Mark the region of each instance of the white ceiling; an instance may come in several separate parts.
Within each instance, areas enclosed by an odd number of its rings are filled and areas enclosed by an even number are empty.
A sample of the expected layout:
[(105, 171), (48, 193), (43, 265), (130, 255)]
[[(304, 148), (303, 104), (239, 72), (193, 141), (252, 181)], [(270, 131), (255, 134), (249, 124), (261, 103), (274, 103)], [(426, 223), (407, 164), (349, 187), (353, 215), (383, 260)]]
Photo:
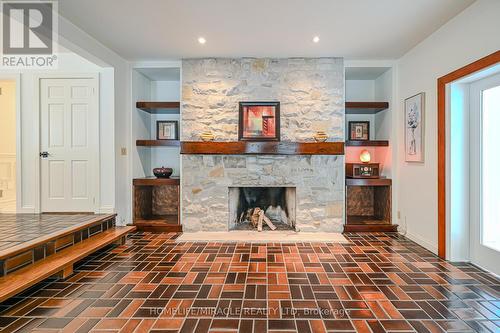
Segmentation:
[[(393, 59), (398, 58), (472, 3), (473, 0), (172, 0), (59, 0), (59, 9), (62, 15), (125, 58), (131, 60), (159, 60), (195, 57), (234, 57), (238, 56), (281, 57), (306, 56), (340, 56), (350, 59)], [(202, 46), (196, 41), (202, 35), (208, 42)], [(320, 36), (320, 42), (316, 44), (311, 41), (314, 35)]]

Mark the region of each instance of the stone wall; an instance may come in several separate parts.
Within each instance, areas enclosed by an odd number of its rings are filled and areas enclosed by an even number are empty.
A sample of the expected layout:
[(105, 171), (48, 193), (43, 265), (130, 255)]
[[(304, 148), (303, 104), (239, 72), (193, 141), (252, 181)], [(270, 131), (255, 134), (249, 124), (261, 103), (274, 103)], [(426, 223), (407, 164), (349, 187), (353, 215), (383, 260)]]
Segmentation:
[[(316, 130), (325, 130), (329, 136), (328, 141), (344, 141), (344, 75), (343, 60), (338, 58), (259, 59), (244, 58), (240, 59), (207, 59), (183, 60), (182, 81), (181, 141), (199, 141), (199, 133), (208, 130), (213, 131), (217, 141), (238, 141), (238, 102), (243, 101), (279, 101), (281, 112), (281, 141), (311, 141)], [(184, 231), (227, 231), (229, 219), (229, 186), (296, 186), (297, 213), (296, 228), (302, 231), (320, 231), (341, 232), (344, 219), (344, 156), (266, 156), (262, 155), (248, 156), (182, 155), (182, 178), (181, 217)]]
[(279, 101), (281, 116), (281, 141), (313, 141), (312, 135), (318, 130), (325, 130), (329, 136), (329, 141), (344, 141), (344, 73), (343, 60), (339, 58), (258, 59), (252, 58), (240, 59), (205, 59), (183, 60), (182, 75), (182, 119), (181, 140), (199, 140), (199, 133), (210, 129), (219, 141), (238, 141), (238, 114), (240, 101)]
[(183, 230), (188, 232), (193, 231), (227, 231), (229, 219), (228, 199), (229, 187), (257, 186), (291, 186), (296, 187), (296, 230), (311, 232), (318, 231), (342, 232), (344, 204), (344, 180), (343, 156), (266, 156), (262, 155), (250, 156), (183, 155), (182, 163), (183, 169), (182, 186), (183, 208)]

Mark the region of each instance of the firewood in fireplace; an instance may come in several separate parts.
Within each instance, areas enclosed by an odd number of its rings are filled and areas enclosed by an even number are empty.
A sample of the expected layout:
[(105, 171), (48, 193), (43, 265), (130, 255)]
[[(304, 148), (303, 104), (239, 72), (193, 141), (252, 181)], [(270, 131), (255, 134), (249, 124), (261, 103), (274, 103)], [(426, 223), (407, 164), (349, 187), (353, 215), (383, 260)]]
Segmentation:
[(258, 209), (258, 221), (257, 228), (258, 232), (261, 232), (262, 230), (262, 226), (263, 218), (264, 214), (262, 210)]
[(263, 223), (265, 222), (271, 230), (276, 230), (277, 228), (272, 222), (265, 214), (264, 210), (258, 207), (250, 209), (249, 209), (245, 215), (249, 218), (246, 218), (255, 229), (256, 227), (259, 232), (263, 230)]
[(264, 211), (261, 210), (260, 214), (262, 217), (262, 218), (266, 223), (269, 227), (270, 229), (274, 231), (276, 228), (276, 227), (269, 218), (265, 215)]

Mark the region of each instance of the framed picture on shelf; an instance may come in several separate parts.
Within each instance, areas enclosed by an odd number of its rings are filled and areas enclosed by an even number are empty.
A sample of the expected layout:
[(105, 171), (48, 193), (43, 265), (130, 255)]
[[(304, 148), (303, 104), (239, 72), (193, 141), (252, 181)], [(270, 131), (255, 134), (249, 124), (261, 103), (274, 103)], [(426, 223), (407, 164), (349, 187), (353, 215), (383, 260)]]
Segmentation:
[(168, 120), (169, 121), (159, 120), (161, 121), (157, 121), (157, 132), (156, 134), (157, 140), (179, 140), (179, 134), (178, 121)]
[(239, 120), (238, 137), (240, 141), (280, 141), (280, 102), (239, 102)]
[(349, 137), (348, 139), (352, 141), (368, 141), (370, 138), (370, 122), (368, 121), (349, 121), (348, 125)]
[(410, 162), (424, 162), (424, 123), (425, 101), (425, 94), (423, 92), (405, 99), (404, 115), (405, 127), (405, 161)]

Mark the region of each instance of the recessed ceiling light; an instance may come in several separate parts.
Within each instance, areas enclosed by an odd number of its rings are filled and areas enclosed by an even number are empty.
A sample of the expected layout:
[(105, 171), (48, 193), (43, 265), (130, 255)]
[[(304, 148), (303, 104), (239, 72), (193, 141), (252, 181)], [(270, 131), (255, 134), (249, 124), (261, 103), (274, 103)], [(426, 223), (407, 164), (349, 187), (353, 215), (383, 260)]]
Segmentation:
[(206, 43), (206, 39), (204, 37), (200, 37), (199, 36), (198, 41), (200, 44), (205, 44)]
[(319, 36), (315, 36), (314, 38), (313, 36), (313, 41), (314, 43), (318, 43), (320, 40)]

